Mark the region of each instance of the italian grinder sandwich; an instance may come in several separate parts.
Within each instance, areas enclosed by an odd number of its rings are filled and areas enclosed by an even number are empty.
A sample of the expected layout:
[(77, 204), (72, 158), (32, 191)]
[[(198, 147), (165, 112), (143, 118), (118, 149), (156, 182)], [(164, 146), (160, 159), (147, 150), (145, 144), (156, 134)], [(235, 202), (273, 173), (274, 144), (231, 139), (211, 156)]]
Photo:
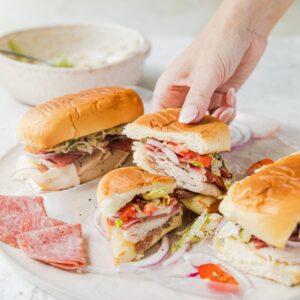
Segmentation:
[(71, 94), (56, 98), (38, 105), (27, 112), (19, 122), (17, 128), (17, 134), (20, 141), (24, 144), (25, 152), (19, 159), (17, 165), (17, 174), (19, 178), (27, 180), (34, 186), (42, 190), (62, 190), (92, 180), (121, 165), (131, 153), (131, 141), (122, 134), (123, 126), (133, 121), (143, 113), (143, 105), (138, 95), (131, 89), (112, 87), (105, 87), (86, 90), (76, 94)]
[(181, 226), (182, 220), (181, 221), (182, 210), (180, 205), (176, 198), (172, 195), (174, 187), (174, 183), (172, 178), (164, 176), (150, 174), (137, 167), (125, 167), (108, 172), (101, 180), (98, 187), (97, 196), (100, 208), (100, 218), (96, 221), (101, 223), (102, 227), (108, 234), (110, 238), (112, 246), (115, 264), (118, 265), (122, 263), (140, 259), (144, 254), (146, 250), (150, 248), (169, 232)]
[(220, 230), (214, 239), (214, 247), (220, 257), (245, 272), (270, 279), (289, 286), (300, 283), (300, 156), (300, 151), (277, 161), (260, 169), (254, 174), (236, 183), (229, 189), (227, 197), (222, 201), (219, 208), (221, 212), (228, 221)]
[(223, 194), (232, 183), (232, 175), (228, 170), (225, 165), (220, 152), (226, 151), (230, 150), (230, 134), (229, 129), (226, 124), (221, 121), (209, 116), (205, 116), (199, 124), (183, 124), (178, 121), (180, 110), (175, 108), (169, 108), (156, 113), (148, 114), (140, 117), (135, 121), (125, 127), (124, 134), (128, 137), (134, 140), (134, 162), (139, 166), (151, 173), (172, 176), (175, 180), (178, 188), (176, 192), (178, 196), (188, 208), (200, 214), (204, 209), (210, 208), (212, 212), (216, 210), (217, 197)]

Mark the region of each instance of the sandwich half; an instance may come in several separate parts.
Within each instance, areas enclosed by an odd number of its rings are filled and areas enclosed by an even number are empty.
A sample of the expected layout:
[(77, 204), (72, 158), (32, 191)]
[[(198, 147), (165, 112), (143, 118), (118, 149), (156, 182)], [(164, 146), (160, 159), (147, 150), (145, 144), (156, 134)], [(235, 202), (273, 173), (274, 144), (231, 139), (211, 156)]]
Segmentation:
[(143, 113), (143, 104), (138, 95), (131, 89), (112, 87), (103, 87), (83, 91), (77, 94), (71, 94), (56, 98), (38, 105), (27, 112), (19, 122), (17, 128), (17, 135), (20, 141), (24, 144), (25, 152), (19, 159), (17, 163), (17, 178), (27, 180), (35, 187), (41, 190), (62, 190), (96, 178), (115, 168), (120, 167), (131, 153), (131, 140), (122, 135), (123, 126), (133, 121)]
[(110, 172), (103, 177), (98, 186), (97, 196), (101, 212), (99, 221), (103, 229), (107, 232), (110, 238), (114, 257), (114, 261), (116, 265), (127, 262), (137, 260), (143, 257), (144, 253), (161, 239), (165, 235), (169, 232), (181, 226), (182, 220), (182, 210), (180, 205), (176, 198), (172, 196), (174, 185), (172, 178), (164, 176), (150, 174), (137, 167), (124, 167)]
[(182, 199), (189, 199), (186, 206), (198, 213), (202, 211), (202, 207), (207, 208), (212, 206), (216, 207), (217, 197), (226, 192), (233, 180), (231, 172), (227, 169), (219, 152), (230, 151), (230, 132), (228, 126), (221, 121), (209, 116), (205, 116), (199, 124), (183, 124), (178, 121), (180, 110), (175, 108), (169, 108), (158, 112), (142, 116), (132, 123), (126, 126), (123, 132), (126, 136), (134, 140), (134, 162), (139, 166), (151, 173), (171, 176), (176, 182), (177, 188), (181, 190), (178, 195)]
[(219, 207), (220, 211), (228, 221), (220, 230), (214, 239), (214, 247), (219, 256), (243, 271), (254, 275), (270, 279), (289, 286), (295, 285), (300, 282), (300, 210), (300, 152), (283, 158), (270, 165), (265, 166), (254, 174), (236, 183), (229, 189), (228, 194)]

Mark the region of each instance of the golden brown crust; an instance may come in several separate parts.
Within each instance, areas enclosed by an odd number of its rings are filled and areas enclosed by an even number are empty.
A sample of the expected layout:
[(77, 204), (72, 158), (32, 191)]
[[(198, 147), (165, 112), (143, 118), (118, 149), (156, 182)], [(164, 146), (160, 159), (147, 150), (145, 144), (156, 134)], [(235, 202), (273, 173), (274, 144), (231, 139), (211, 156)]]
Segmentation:
[(144, 115), (139, 118), (125, 128), (124, 132), (128, 137), (139, 140), (150, 137), (162, 140), (171, 140), (186, 144), (191, 150), (196, 151), (202, 154), (225, 151), (230, 150), (230, 132), (228, 126), (223, 122), (210, 116), (205, 115), (199, 123), (195, 124), (184, 124), (179, 122), (180, 109), (176, 108), (168, 108), (158, 112)]
[(263, 168), (255, 174), (235, 183), (228, 191), (228, 195), (222, 202), (220, 206), (220, 211), (230, 220), (238, 223), (250, 232), (259, 238), (275, 246), (283, 248), (287, 240), (300, 220), (300, 152), (299, 152), (283, 158), (270, 165)]
[(162, 184), (172, 185), (174, 182), (172, 178), (166, 176), (156, 175), (151, 174), (138, 167), (124, 167), (112, 171), (106, 174), (101, 180), (98, 186), (98, 195), (101, 194), (101, 198), (110, 196), (115, 193), (125, 193), (131, 190), (136, 189), (140, 189), (146, 186), (151, 186), (157, 183)]
[(116, 87), (101, 87), (82, 91), (76, 94), (70, 94), (50, 100), (38, 105), (27, 112), (19, 122), (17, 128), (17, 134), (19, 139), (26, 144), (39, 149), (46, 149), (54, 146), (64, 141), (76, 138), (124, 124), (130, 123), (143, 114), (143, 105), (141, 99), (133, 90)]

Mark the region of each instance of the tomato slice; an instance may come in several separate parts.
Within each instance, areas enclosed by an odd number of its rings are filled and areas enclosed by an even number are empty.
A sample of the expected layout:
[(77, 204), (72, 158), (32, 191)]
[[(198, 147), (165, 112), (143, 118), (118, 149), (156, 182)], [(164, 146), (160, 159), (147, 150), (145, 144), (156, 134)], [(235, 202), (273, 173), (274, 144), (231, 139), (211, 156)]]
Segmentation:
[(199, 265), (198, 268), (198, 273), (200, 277), (200, 278), (209, 280), (215, 282), (226, 284), (229, 284), (237, 286), (239, 285), (235, 278), (231, 275), (223, 270), (221, 266), (218, 264), (213, 264), (209, 263), (207, 264)]
[(266, 159), (263, 159), (251, 165), (247, 171), (247, 175), (249, 175), (249, 176), (254, 174), (256, 170), (260, 168), (265, 165), (272, 164), (274, 161), (273, 160), (269, 158), (264, 158)]
[(127, 206), (123, 208), (120, 212), (120, 220), (121, 218), (123, 222), (125, 222), (129, 220), (137, 218), (136, 217), (136, 213), (137, 213), (136, 209), (133, 204), (128, 204)]
[(196, 161), (202, 163), (204, 167), (209, 168), (211, 165), (212, 158), (207, 156), (203, 156), (196, 153), (192, 151), (189, 151), (189, 152), (185, 154), (182, 156), (183, 160), (188, 162), (191, 161)]

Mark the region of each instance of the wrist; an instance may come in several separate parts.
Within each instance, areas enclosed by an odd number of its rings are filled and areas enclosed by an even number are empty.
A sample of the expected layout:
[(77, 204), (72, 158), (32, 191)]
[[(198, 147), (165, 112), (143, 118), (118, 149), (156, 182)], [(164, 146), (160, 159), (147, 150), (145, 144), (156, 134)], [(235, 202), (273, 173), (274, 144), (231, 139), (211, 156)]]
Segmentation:
[(271, 31), (278, 21), (286, 11), (293, 2), (293, 0), (227, 0), (223, 0), (215, 16), (220, 20), (221, 19), (225, 27), (234, 27), (242, 33), (244, 31), (267, 38)]

